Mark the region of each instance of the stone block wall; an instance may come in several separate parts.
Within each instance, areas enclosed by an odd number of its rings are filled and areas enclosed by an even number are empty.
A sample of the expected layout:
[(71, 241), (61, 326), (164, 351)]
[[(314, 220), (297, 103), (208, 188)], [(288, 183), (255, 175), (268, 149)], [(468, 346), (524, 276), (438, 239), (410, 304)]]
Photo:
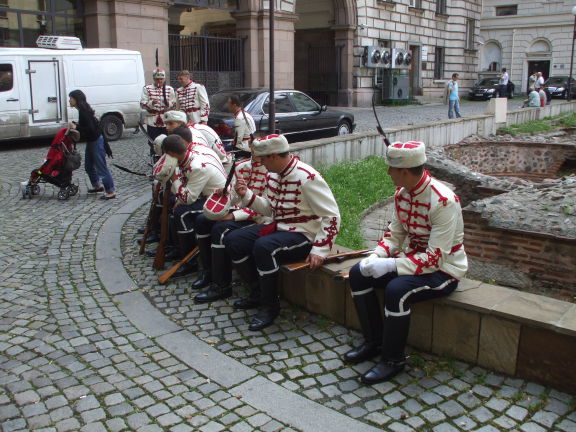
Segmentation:
[(464, 210), (465, 236), (466, 251), (470, 261), (470, 267), (469, 276), (483, 280), (493, 280), (500, 284), (520, 288), (534, 292), (552, 294), (571, 301), (576, 292), (576, 253), (576, 242), (570, 239), (537, 233), (531, 233), (523, 231), (504, 230), (492, 227), (474, 211)]
[(444, 151), (452, 158), (474, 171), (495, 177), (510, 176), (533, 180), (556, 177), (558, 171), (566, 159), (576, 159), (576, 145), (564, 144), (547, 144), (535, 142), (490, 142), (483, 141), (471, 143), (461, 143), (445, 146)]

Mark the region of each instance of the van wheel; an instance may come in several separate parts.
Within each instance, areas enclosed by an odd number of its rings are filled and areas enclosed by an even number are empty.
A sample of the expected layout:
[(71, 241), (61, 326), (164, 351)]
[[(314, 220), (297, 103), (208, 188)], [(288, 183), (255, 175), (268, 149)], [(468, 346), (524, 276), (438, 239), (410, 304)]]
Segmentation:
[(101, 126), (103, 133), (109, 141), (113, 141), (117, 140), (122, 137), (123, 129), (123, 124), (122, 120), (118, 117), (114, 115), (107, 115), (101, 118)]
[(349, 123), (349, 122), (344, 120), (338, 124), (337, 131), (337, 135), (339, 136), (346, 135), (351, 133), (351, 127)]

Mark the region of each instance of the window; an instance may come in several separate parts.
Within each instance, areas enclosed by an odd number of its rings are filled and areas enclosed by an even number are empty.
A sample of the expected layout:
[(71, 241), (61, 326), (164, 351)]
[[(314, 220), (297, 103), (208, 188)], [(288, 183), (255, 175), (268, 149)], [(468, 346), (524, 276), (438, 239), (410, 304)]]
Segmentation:
[(446, 6), (447, 0), (436, 0), (436, 13), (439, 14), (446, 14)]
[(507, 5), (509, 6), (504, 6), (496, 7), (495, 10), (495, 15), (498, 16), (508, 16), (517, 15), (517, 5)]
[(475, 48), (475, 34), (476, 20), (472, 19), (467, 19), (466, 26), (466, 49), (469, 50), (474, 50)]
[[(275, 93), (275, 113), (289, 113), (294, 112), (294, 108), (290, 101), (287, 93)], [(267, 98), (263, 106), (264, 113), (268, 114), (269, 99)]]
[(434, 74), (434, 78), (437, 79), (442, 79), (444, 75), (444, 59), (445, 49), (442, 47), (436, 47), (435, 50), (435, 57)]
[(410, 7), (422, 9), (422, 0), (410, 0)]
[(10, 91), (13, 87), (13, 72), (11, 64), (0, 64), (0, 92)]
[(316, 102), (306, 95), (302, 93), (292, 93), (291, 96), (297, 112), (304, 112), (319, 111), (320, 107)]

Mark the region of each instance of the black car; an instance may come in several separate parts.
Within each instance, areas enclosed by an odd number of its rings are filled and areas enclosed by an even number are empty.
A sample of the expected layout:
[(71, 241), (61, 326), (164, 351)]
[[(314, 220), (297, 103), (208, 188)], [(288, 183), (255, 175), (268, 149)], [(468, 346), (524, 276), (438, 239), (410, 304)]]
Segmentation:
[[(355, 127), (354, 116), (349, 113), (321, 106), (306, 94), (295, 90), (277, 90), (275, 94), (275, 117), (276, 129), (287, 137), (290, 142), (304, 141), (312, 138), (344, 135), (353, 132)], [(237, 95), (245, 109), (253, 116), (258, 134), (264, 135), (268, 134), (268, 109), (269, 89), (237, 89), (220, 91), (210, 97), (210, 104), (211, 108), (208, 123), (221, 137), (225, 145), (229, 147), (234, 135), (234, 115), (228, 111), (226, 104), (228, 97), (232, 95)]]
[[(569, 76), (554, 76), (550, 77), (545, 81), (544, 86), (547, 87), (552, 97), (562, 98), (566, 98), (567, 96), (568, 80)], [(572, 96), (576, 95), (576, 82), (574, 78), (572, 78), (571, 83), (571, 90)]]
[[(499, 78), (484, 78), (474, 84), (474, 85), (468, 94), (468, 99), (473, 100), (478, 99), (487, 100), (491, 98), (498, 97), (499, 85)], [(513, 98), (515, 90), (515, 85), (509, 80), (508, 87), (508, 98)]]

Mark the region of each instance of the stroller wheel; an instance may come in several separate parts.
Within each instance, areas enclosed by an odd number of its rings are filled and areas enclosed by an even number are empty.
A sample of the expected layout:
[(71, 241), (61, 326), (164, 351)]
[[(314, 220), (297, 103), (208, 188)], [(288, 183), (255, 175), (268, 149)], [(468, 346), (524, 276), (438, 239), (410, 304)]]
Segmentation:
[(66, 200), (70, 197), (69, 192), (67, 189), (68, 188), (61, 188), (58, 193), (58, 200)]
[(32, 185), (31, 186), (31, 195), (38, 195), (40, 192), (40, 186), (38, 184), (34, 184)]
[(78, 192), (79, 188), (77, 185), (73, 184), (72, 184), (68, 186), (67, 189), (69, 193), (69, 196), (75, 196)]

